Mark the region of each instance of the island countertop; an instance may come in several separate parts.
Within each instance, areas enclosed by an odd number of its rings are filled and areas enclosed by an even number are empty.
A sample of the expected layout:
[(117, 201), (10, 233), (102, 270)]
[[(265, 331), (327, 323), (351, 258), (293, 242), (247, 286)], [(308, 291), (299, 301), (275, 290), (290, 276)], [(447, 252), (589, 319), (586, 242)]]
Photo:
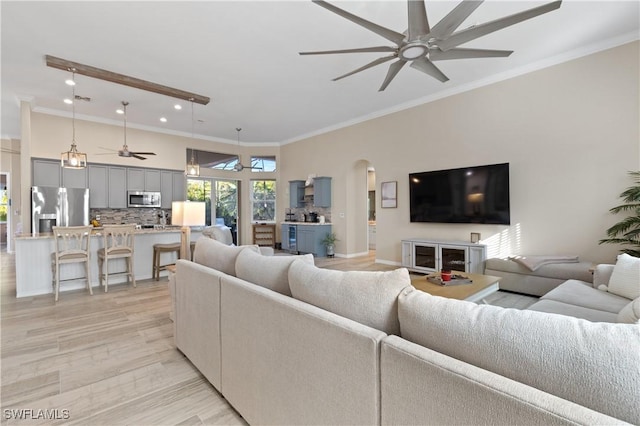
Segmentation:
[[(24, 234), (15, 237), (16, 263), (16, 297), (25, 297), (53, 293), (52, 280), (51, 255), (55, 250), (55, 241), (52, 233)], [(139, 229), (135, 230), (134, 247), (134, 273), (136, 281), (152, 278), (153, 260), (153, 244), (160, 244), (181, 243), (181, 228), (177, 226), (171, 226), (164, 229)], [(97, 251), (103, 247), (102, 228), (92, 229), (90, 244), (90, 282), (93, 288), (99, 287)], [(84, 276), (84, 269), (81, 262), (64, 266), (61, 270), (61, 279), (80, 277)], [(59, 289), (63, 293), (69, 290), (87, 288), (84, 280), (62, 282)], [(176, 253), (162, 253), (161, 258), (161, 264), (169, 264), (176, 261)], [(202, 227), (193, 227), (191, 233), (191, 241), (195, 241), (202, 236)], [(114, 277), (109, 279), (109, 285), (127, 282), (125, 277)], [(113, 264), (113, 270), (117, 270), (123, 265)], [(163, 276), (168, 272), (162, 271)], [(116, 260), (109, 263), (118, 263)]]
[(284, 221), (280, 223), (282, 224), (280, 225), (290, 225), (311, 226), (319, 226), (332, 225), (332, 223), (327, 222), (323, 223), (317, 222), (302, 222), (288, 221)]

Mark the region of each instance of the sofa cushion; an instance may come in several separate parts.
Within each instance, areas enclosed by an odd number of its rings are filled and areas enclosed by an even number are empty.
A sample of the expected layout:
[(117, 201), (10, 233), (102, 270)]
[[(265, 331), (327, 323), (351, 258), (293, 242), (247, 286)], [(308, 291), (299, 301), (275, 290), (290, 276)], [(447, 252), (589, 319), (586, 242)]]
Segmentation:
[(289, 283), (293, 297), (313, 305), (385, 332), (389, 334), (399, 334), (399, 326), (397, 314), (397, 295), (406, 287), (410, 285), (410, 277), (406, 268), (401, 268), (391, 271), (384, 272), (364, 271), (337, 271), (319, 268), (302, 261), (298, 260), (293, 262), (289, 270)]
[(618, 256), (608, 286), (608, 291), (617, 295), (625, 297), (632, 300), (640, 297), (640, 259), (624, 253), (619, 255)]
[(231, 232), (231, 228), (221, 225), (215, 225), (213, 226), (209, 226), (204, 228), (202, 232), (203, 235), (227, 245), (233, 245), (233, 240)]
[(568, 304), (575, 305), (587, 308), (609, 312), (617, 315), (623, 307), (629, 303), (629, 299), (595, 289), (588, 283), (575, 280), (568, 280), (553, 290), (541, 297), (542, 300), (554, 300)]
[(291, 296), (291, 291), (289, 285), (288, 273), (291, 263), (298, 259), (309, 264), (314, 265), (314, 260), (313, 255), (309, 254), (300, 256), (265, 256), (249, 250), (244, 250), (239, 253), (237, 257), (235, 266), (237, 277), (244, 280), (272, 290), (284, 295)]
[(519, 274), (536, 276), (561, 279), (576, 279), (587, 282), (591, 282), (593, 278), (590, 269), (593, 265), (589, 262), (553, 264), (548, 264), (539, 267), (534, 271), (512, 260), (497, 258), (489, 258), (485, 264), (485, 269), (496, 271), (501, 271)]
[(640, 424), (640, 412), (637, 403), (640, 398), (640, 327), (628, 324), (596, 323), (570, 317), (526, 310), (508, 309), (439, 297), (415, 290), (404, 290), (397, 299), (402, 338), (471, 364), (633, 424)]
[(245, 249), (259, 253), (259, 247), (254, 245), (242, 246), (230, 246), (210, 238), (199, 238), (197, 241), (194, 256), (194, 262), (201, 264), (233, 276), (236, 276), (235, 264), (237, 255)]
[(640, 297), (628, 303), (619, 313), (617, 319), (618, 323), (627, 323), (636, 324), (640, 323)]
[(527, 308), (529, 310), (564, 315), (583, 319), (594, 322), (605, 322), (614, 323), (618, 322), (618, 314), (571, 304), (549, 299), (542, 299)]

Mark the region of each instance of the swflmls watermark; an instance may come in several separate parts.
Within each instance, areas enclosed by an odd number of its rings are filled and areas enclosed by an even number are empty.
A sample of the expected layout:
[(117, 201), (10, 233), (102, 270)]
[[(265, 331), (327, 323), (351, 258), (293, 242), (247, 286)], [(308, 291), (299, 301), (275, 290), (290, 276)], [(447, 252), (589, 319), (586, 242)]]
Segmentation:
[(3, 409), (3, 415), (5, 420), (66, 420), (70, 419), (70, 410), (66, 409)]

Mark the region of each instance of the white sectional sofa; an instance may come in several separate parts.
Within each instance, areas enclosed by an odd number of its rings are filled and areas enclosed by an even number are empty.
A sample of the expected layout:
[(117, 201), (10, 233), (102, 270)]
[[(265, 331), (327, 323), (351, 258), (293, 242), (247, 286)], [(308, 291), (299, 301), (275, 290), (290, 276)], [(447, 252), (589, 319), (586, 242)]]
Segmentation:
[(229, 247), (210, 239), (197, 240), (194, 262), (179, 259), (175, 278), (175, 340), (178, 347), (249, 424), (348, 424), (353, 425), (414, 424), (640, 424), (640, 325), (600, 323), (540, 312), (506, 309), (435, 297), (412, 288), (406, 269), (387, 272), (340, 272), (315, 268), (312, 256), (261, 256), (255, 247)]

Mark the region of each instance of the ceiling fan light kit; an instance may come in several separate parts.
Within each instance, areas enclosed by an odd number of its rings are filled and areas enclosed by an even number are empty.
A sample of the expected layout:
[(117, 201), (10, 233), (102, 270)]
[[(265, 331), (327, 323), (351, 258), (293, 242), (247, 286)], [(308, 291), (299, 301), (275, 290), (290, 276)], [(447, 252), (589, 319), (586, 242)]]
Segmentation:
[(400, 70), (407, 62), (412, 67), (442, 82), (450, 80), (433, 62), (441, 60), (504, 57), (508, 56), (514, 51), (462, 48), (458, 46), (507, 27), (557, 9), (561, 6), (562, 0), (558, 0), (482, 24), (472, 26), (456, 32), (459, 26), (482, 4), (483, 0), (464, 0), (460, 3), (434, 26), (430, 27), (426, 11), (424, 0), (407, 0), (408, 12), (408, 30), (404, 33), (399, 33), (359, 17), (322, 0), (313, 0), (314, 3), (379, 35), (396, 44), (396, 47), (382, 46), (326, 51), (299, 52), (303, 55), (384, 52), (392, 52), (390, 56), (381, 57), (357, 69), (333, 79), (336, 81), (389, 61), (397, 60), (389, 65), (387, 74), (378, 91), (384, 91)]
[(72, 140), (70, 150), (66, 152), (61, 153), (61, 167), (73, 169), (82, 169), (87, 167), (87, 154), (78, 151), (75, 140), (75, 70), (71, 68), (72, 76), (71, 80), (67, 80), (67, 84), (72, 87)]

